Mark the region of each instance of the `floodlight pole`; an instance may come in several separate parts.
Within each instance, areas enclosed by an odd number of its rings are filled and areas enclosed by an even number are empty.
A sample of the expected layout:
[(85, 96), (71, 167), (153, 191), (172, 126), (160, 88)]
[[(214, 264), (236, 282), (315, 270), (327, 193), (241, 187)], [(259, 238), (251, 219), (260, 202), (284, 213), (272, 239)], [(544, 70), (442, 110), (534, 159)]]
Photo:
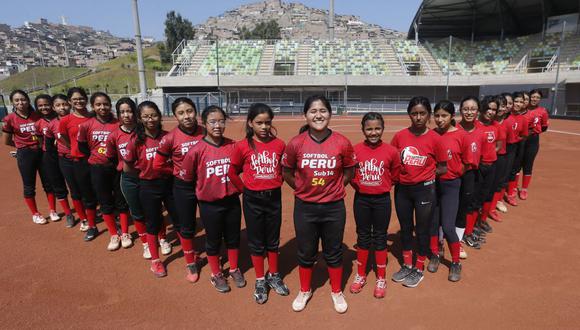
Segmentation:
[(449, 99), (449, 90), (450, 70), (451, 59), (452, 41), (452, 37), (450, 34), (449, 39), (448, 58), (447, 65), (447, 69), (446, 88), (446, 99)]
[(142, 42), (141, 35), (139, 18), (138, 9), (138, 5), (137, 0), (132, 0), (132, 7), (134, 22), (135, 35), (137, 55), (138, 65), (140, 92), (139, 97), (141, 101), (145, 100), (147, 95), (147, 86), (146, 81), (144, 64), (142, 46)]
[(556, 77), (554, 85), (554, 95), (552, 101), (552, 105), (551, 107), (554, 115), (558, 114), (557, 113), (557, 107), (556, 102), (558, 94), (559, 84), (560, 61), (561, 49), (563, 45), (565, 37), (565, 33), (566, 21), (564, 20), (563, 24), (561, 37), (560, 44), (557, 50), (556, 57), (557, 55), (557, 66)]

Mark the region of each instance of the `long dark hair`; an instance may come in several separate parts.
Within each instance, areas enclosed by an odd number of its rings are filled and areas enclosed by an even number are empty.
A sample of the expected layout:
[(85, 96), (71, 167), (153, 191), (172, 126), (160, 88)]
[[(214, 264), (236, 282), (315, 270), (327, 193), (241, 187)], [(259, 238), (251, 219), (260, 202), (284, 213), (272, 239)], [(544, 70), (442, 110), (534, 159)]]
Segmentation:
[(121, 105), (126, 104), (130, 107), (131, 111), (132, 112), (134, 121), (136, 122), (138, 118), (137, 107), (135, 103), (131, 98), (127, 97), (123, 97), (118, 100), (115, 105), (117, 118), (120, 118), (120, 109)]
[(486, 97), (485, 95), (481, 102), (481, 106), (479, 109), (480, 115), (480, 119), (482, 118), (483, 114), (489, 110), (490, 108), (489, 104), (490, 105), (491, 103), (495, 103), (497, 108), (496, 112), (496, 114), (499, 109), (500, 104), (496, 96), (494, 95), (487, 95)]
[[(322, 102), (324, 106), (328, 109), (329, 112), (332, 116), (332, 108), (330, 103), (326, 97), (322, 95), (316, 94), (318, 95), (312, 95), (306, 99), (304, 104), (303, 113), (306, 114), (314, 102), (318, 101)], [(305, 124), (300, 128), (299, 133), (302, 133), (308, 130), (309, 128), (308, 124)]]
[[(247, 115), (245, 131), (246, 131), (246, 138), (248, 143), (253, 150), (255, 150), (255, 145), (253, 139), (255, 133), (252, 127), (247, 123), (254, 120), (258, 115), (266, 113), (270, 118), (270, 120), (273, 120), (274, 114), (271, 108), (267, 105), (263, 103), (255, 103), (249, 106)], [(275, 128), (272, 126), (270, 133), (273, 137), (276, 134), (272, 132), (273, 129), (275, 133)]]
[(434, 109), (434, 113), (438, 111), (439, 110), (443, 110), (451, 115), (452, 119), (451, 120), (451, 124), (452, 126), (456, 126), (456, 122), (454, 117), (456, 112), (454, 104), (451, 101), (447, 100), (441, 100), (435, 105)]
[(160, 120), (158, 128), (160, 132), (162, 129), (162, 114), (157, 104), (151, 101), (143, 101), (138, 105), (137, 110), (137, 114), (138, 118), (137, 123), (135, 128), (136, 140), (136, 144), (144, 144), (147, 137), (145, 128), (143, 123), (141, 119), (141, 114), (144, 108), (150, 108), (154, 109), (157, 115), (159, 116)]

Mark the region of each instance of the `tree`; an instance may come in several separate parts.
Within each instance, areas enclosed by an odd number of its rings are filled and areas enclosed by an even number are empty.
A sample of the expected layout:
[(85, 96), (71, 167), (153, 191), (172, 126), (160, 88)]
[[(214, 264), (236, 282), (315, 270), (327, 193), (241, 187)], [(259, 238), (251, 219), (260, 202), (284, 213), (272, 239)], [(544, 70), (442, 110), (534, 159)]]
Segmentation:
[(193, 39), (195, 35), (195, 31), (191, 22), (187, 19), (185, 19), (179, 14), (174, 11), (167, 12), (165, 23), (165, 31), (164, 31), (166, 39), (165, 45), (158, 46), (160, 53), (161, 60), (163, 63), (167, 63), (171, 62), (171, 54), (177, 47), (182, 40)]
[(266, 22), (261, 22), (256, 25), (253, 30), (249, 30), (247, 27), (243, 26), (240, 30), (239, 34), (241, 39), (281, 39), (280, 28), (276, 20), (271, 20)]

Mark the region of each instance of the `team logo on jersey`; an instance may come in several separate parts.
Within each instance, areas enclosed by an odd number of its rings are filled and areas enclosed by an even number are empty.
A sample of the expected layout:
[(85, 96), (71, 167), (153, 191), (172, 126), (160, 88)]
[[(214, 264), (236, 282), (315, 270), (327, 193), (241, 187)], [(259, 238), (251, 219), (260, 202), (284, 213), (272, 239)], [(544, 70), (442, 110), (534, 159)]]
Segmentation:
[(518, 124), (519, 123), (515, 122), (514, 123), (512, 126), (512, 130), (515, 130), (513, 131), (517, 130), (518, 126)]
[(124, 142), (126, 143), (119, 144), (118, 147), (119, 153), (122, 155), (120, 156), (126, 157), (128, 154), (128, 150), (126, 148), (128, 144), (128, 142)]
[(382, 182), (382, 177), (385, 171), (384, 161), (379, 161), (373, 158), (359, 163), (359, 169), (358, 169), (361, 179), (361, 184), (368, 186), (379, 186)]
[[(157, 152), (158, 147), (156, 146), (157, 147), (146, 148), (145, 153), (146, 151), (146, 160), (148, 160), (148, 161), (155, 158), (156, 150)], [(126, 152), (127, 152), (124, 148), (123, 150), (122, 148), (121, 153)]]
[(94, 141), (102, 142), (104, 146), (104, 144), (106, 141), (110, 133), (110, 131), (93, 131), (91, 135), (91, 139)]
[(452, 160), (452, 153), (451, 149), (447, 149), (447, 152), (448, 160)]
[(421, 166), (421, 167), (425, 165), (427, 158), (426, 156), (421, 156), (418, 150), (418, 149), (413, 146), (408, 146), (403, 149), (401, 153), (401, 160), (404, 165), (417, 166)]
[(250, 160), (250, 165), (251, 169), (255, 172), (254, 178), (263, 179), (272, 179), (276, 177), (278, 165), (279, 165), (278, 156), (275, 152), (271, 153), (266, 150), (260, 153), (255, 153), (251, 155)]
[(486, 131), (487, 138), (487, 142), (489, 143), (493, 143), (495, 140), (495, 132), (491, 131), (487, 132)]
[(182, 143), (180, 146), (181, 153), (182, 155), (186, 155), (191, 147), (195, 145), (200, 141), (197, 140), (195, 141), (190, 141)]
[(478, 145), (474, 142), (472, 142), (470, 146), (471, 148), (472, 153), (476, 153), (478, 149), (477, 146)]
[(27, 123), (19, 126), (20, 132), (23, 133), (36, 133), (35, 124), (36, 123)]
[(300, 164), (300, 168), (321, 169), (332, 169), (336, 168), (336, 157), (330, 157), (329, 159), (327, 154), (304, 153)]
[(540, 119), (539, 117), (534, 117), (534, 119), (533, 124), (536, 125), (539, 123)]
[(229, 181), (227, 175), (230, 165), (230, 158), (226, 157), (221, 159), (213, 160), (206, 162), (205, 166), (206, 168), (206, 178), (210, 178), (211, 176), (215, 176), (222, 177), (221, 183), (225, 183), (225, 181)]

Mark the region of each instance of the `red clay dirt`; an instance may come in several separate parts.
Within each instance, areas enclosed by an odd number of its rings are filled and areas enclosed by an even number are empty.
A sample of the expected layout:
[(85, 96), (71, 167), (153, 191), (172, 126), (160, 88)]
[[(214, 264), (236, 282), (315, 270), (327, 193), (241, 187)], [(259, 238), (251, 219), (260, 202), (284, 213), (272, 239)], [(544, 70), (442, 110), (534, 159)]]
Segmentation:
[[(108, 233), (104, 232), (91, 243), (84, 243), (79, 228), (65, 229), (63, 221), (42, 226), (33, 224), (22, 200), (21, 183), (14, 158), (9, 157), (7, 147), (0, 146), (0, 178), (4, 188), (0, 190), (2, 210), (0, 225), (0, 250), (4, 254), (0, 280), (0, 327), (5, 328), (224, 328), (351, 328), (460, 328), (577, 328), (580, 323), (579, 309), (580, 305), (580, 251), (576, 246), (580, 232), (579, 166), (580, 162), (580, 121), (551, 120), (551, 132), (542, 135), (540, 152), (536, 162), (529, 200), (520, 202), (520, 206), (510, 208), (503, 224), (492, 224), (494, 228), (482, 250), (468, 249), (469, 258), (463, 261), (463, 278), (458, 284), (447, 281), (448, 268), (442, 265), (436, 274), (427, 273), (419, 287), (411, 290), (388, 280), (386, 299), (378, 300), (372, 297), (374, 273), (369, 274), (369, 285), (358, 295), (345, 293), (350, 309), (343, 316), (333, 310), (324, 262), (319, 262), (314, 273), (314, 295), (304, 312), (294, 313), (290, 305), (299, 288), (292, 217), (293, 197), (289, 188), (284, 187), (281, 245), (281, 270), (291, 291), (290, 297), (281, 297), (272, 292), (266, 305), (257, 305), (252, 298), (254, 275), (249, 259), (244, 230), (242, 234), (241, 266), (249, 285), (242, 289), (233, 288), (229, 294), (220, 294), (210, 285), (207, 265), (202, 269), (200, 281), (194, 285), (186, 283), (183, 257), (180, 246), (175, 246), (173, 254), (165, 259), (168, 266), (168, 278), (156, 279), (149, 270), (149, 262), (141, 257), (142, 250), (139, 242), (131, 249), (107, 252)], [(353, 276), (356, 234), (352, 211), (353, 189), (348, 188), (345, 240), (345, 292)], [(389, 250), (388, 277), (399, 268), (398, 223), (393, 209), (389, 233)], [(361, 140), (360, 117), (333, 118), (332, 126), (356, 143)], [(280, 137), (287, 141), (296, 134), (302, 122), (301, 118), (281, 118), (275, 122)], [(386, 117), (385, 141), (389, 141), (395, 131), (407, 126), (408, 118)], [(228, 125), (227, 136), (238, 139), (243, 136), (243, 119), (236, 119)], [(37, 202), (42, 213), (47, 216), (46, 200), (39, 184)], [(198, 233), (197, 246), (203, 245), (203, 230)], [(168, 121), (166, 129), (176, 124)]]

